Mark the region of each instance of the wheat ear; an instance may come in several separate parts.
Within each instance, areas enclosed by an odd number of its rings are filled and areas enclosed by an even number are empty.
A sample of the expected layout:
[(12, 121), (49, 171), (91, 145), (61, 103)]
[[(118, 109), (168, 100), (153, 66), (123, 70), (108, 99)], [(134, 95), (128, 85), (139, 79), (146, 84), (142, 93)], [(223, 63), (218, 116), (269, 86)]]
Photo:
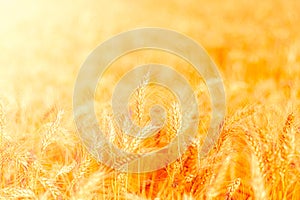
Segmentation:
[(251, 158), (251, 182), (254, 194), (255, 199), (259, 200), (263, 200), (268, 199), (267, 196), (264, 178), (263, 178), (264, 176), (260, 168), (262, 168), (258, 165), (260, 165), (259, 161), (256, 156), (253, 155)]
[(228, 200), (232, 200), (233, 198), (234, 193), (236, 192), (239, 187), (241, 183), (241, 179), (239, 178), (238, 178), (234, 180), (227, 188), (226, 198), (224, 199)]

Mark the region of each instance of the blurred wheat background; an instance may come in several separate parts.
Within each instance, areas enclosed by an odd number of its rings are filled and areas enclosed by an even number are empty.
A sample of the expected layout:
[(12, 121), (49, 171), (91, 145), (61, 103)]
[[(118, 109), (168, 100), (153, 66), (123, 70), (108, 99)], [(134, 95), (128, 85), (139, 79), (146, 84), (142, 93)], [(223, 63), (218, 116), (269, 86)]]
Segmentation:
[[(296, 0), (236, 1), (232, 0), (224, 1), (194, 1), (190, 0), (182, 1), (65, 1), (18, 1), (0, 0), (0, 199), (263, 199), (300, 199), (300, 34), (300, 2)], [(198, 159), (197, 155), (200, 143), (197, 139), (184, 155), (175, 162), (156, 172), (144, 174), (130, 174), (114, 171), (97, 162), (83, 147), (77, 135), (72, 113), (72, 93), (77, 74), (83, 61), (96, 46), (105, 40), (122, 31), (145, 26), (152, 26), (172, 29), (185, 34), (203, 45), (218, 66), (224, 79), (227, 98), (227, 113), (224, 126), (217, 144), (207, 157)], [(168, 63), (182, 73), (191, 83), (201, 101), (202, 117), (205, 123), (210, 112), (205, 89), (201, 85), (201, 81), (185, 63), (171, 56), (149, 51), (146, 55), (139, 54), (131, 55), (123, 60), (119, 65), (133, 65), (154, 60), (161, 63)], [(165, 103), (173, 106), (169, 114), (170, 120), (163, 135), (154, 141), (153, 145), (163, 145), (156, 141), (167, 142), (176, 126), (176, 119), (181, 117), (175, 104)], [(109, 113), (99, 114), (99, 120), (110, 136), (115, 129)], [(109, 83), (103, 91), (111, 91)], [(112, 68), (110, 77), (118, 72)], [(199, 132), (207, 130), (204, 124)]]

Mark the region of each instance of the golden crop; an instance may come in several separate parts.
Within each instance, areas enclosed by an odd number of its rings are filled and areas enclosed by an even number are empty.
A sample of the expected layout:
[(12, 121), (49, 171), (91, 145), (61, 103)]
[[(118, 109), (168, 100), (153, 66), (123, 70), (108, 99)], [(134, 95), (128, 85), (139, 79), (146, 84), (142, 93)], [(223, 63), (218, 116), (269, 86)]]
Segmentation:
[[(0, 199), (198, 199), (287, 199), (296, 200), (300, 199), (300, 28), (300, 2), (296, 0), (237, 1), (233, 0), (223, 1), (188, 0), (182, 1), (120, 1), (66, 1), (16, 1), (0, 0)], [(157, 136), (145, 141), (138, 141), (122, 135), (112, 120), (112, 114), (106, 102), (111, 98), (112, 83), (116, 83), (126, 69), (139, 64), (153, 62), (168, 64), (185, 76), (192, 86), (199, 101), (201, 124), (199, 124), (199, 136), (185, 154), (175, 162), (156, 172), (143, 174), (131, 174), (115, 171), (98, 162), (88, 153), (77, 135), (72, 112), (72, 93), (77, 74), (81, 65), (92, 50), (103, 41), (120, 32), (139, 27), (150, 26), (172, 29), (185, 34), (199, 42), (206, 49), (218, 66), (224, 80), (227, 102), (227, 112), (220, 138), (215, 146), (206, 157), (199, 158), (198, 152), (201, 147), (201, 136), (206, 133), (210, 112), (209, 97), (203, 80), (195, 74), (192, 67), (175, 56), (160, 52), (147, 50), (130, 54), (113, 63), (96, 95), (96, 105), (99, 124), (106, 132), (108, 138), (121, 148), (131, 151), (138, 151), (137, 147), (147, 147), (147, 151), (164, 146), (174, 137), (181, 115), (173, 95), (146, 84), (133, 94), (129, 103), (135, 123), (143, 125), (149, 120), (148, 107), (154, 104), (166, 94), (169, 99), (162, 102), (168, 109), (166, 125)]]

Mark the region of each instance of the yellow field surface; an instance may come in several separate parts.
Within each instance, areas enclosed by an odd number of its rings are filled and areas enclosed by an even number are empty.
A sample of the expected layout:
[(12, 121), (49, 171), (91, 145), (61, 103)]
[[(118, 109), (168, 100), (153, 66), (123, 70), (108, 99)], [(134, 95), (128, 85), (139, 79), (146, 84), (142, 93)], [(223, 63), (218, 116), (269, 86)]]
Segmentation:
[[(65, 1), (32, 1), (0, 0), (0, 199), (181, 199), (287, 199), (296, 200), (300, 199), (300, 22), (300, 1), (296, 0), (234, 1), (201, 0), (151, 1), (95, 1)], [(227, 109), (224, 125), (217, 143), (207, 156), (199, 158), (198, 154), (202, 142), (195, 140), (184, 155), (164, 168), (152, 173), (132, 174), (115, 171), (98, 162), (85, 148), (78, 136), (74, 122), (72, 107), (72, 96), (77, 74), (82, 64), (94, 48), (109, 38), (121, 32), (141, 27), (159, 27), (174, 30), (192, 38), (203, 46), (219, 68), (225, 86)], [(153, 62), (168, 64), (184, 75), (198, 95), (201, 123), (199, 127), (199, 138), (207, 129), (210, 113), (209, 97), (201, 79), (188, 64), (173, 55), (150, 50), (132, 53), (114, 63), (103, 83), (104, 87), (96, 94), (97, 106), (96, 113), (102, 127), (110, 137), (115, 128), (109, 110), (104, 112), (106, 104), (100, 102), (110, 98), (112, 86), (125, 70), (124, 66), (135, 66), (142, 63)], [(162, 104), (171, 106), (166, 125), (158, 137), (140, 144), (156, 148), (166, 145), (174, 135), (180, 113), (174, 104), (174, 97), (170, 95)], [(145, 124), (149, 119), (149, 114), (135, 110), (136, 105), (133, 100), (130, 105), (133, 110), (133, 119), (143, 119), (136, 123)], [(165, 92), (147, 85), (147, 90), (153, 101), (153, 96), (163, 96)], [(129, 138), (127, 143), (117, 144), (129, 150), (134, 141)], [(116, 135), (115, 141), (122, 136)]]

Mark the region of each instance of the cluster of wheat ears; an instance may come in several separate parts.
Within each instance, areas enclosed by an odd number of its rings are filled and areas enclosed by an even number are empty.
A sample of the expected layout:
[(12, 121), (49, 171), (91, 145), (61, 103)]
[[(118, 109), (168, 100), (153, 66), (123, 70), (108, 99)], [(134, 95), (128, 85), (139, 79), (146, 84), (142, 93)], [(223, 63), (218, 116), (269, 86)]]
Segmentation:
[[(166, 1), (139, 1), (129, 4), (124, 1), (100, 2), (92, 1), (88, 3), (80, 1), (71, 5), (68, 1), (62, 0), (53, 4), (47, 1), (31, 2), (0, 1), (0, 50), (0, 199), (184, 199), (285, 199), (300, 200), (300, 60), (299, 13), (300, 5), (298, 1), (282, 1), (278, 0), (261, 2), (235, 1), (175, 1), (171, 3)], [(172, 29), (183, 33), (202, 43), (218, 66), (223, 78), (226, 94), (227, 110), (220, 136), (208, 155), (200, 157), (199, 153), (209, 125), (211, 110), (209, 98), (204, 82), (189, 64), (179, 59), (161, 52), (136, 52), (125, 57), (113, 64), (99, 84), (95, 97), (95, 104), (99, 125), (109, 140), (118, 147), (130, 152), (153, 151), (166, 145), (175, 137), (182, 118), (181, 108), (176, 99), (169, 91), (155, 87), (145, 81), (131, 95), (129, 105), (133, 121), (144, 127), (149, 121), (149, 108), (156, 103), (163, 104), (167, 112), (165, 125), (157, 135), (143, 141), (127, 136), (118, 128), (109, 105), (112, 87), (129, 68), (125, 67), (152, 62), (169, 64), (186, 78), (194, 90), (199, 103), (200, 119), (197, 136), (184, 154), (175, 161), (154, 172), (140, 174), (119, 172), (104, 165), (89, 153), (78, 136), (73, 118), (72, 107), (72, 91), (80, 65), (96, 45), (113, 35), (122, 31), (143, 26), (156, 26)]]
[[(64, 128), (64, 112), (53, 107), (44, 115), (45, 121), (39, 127), (39, 141), (34, 142), (25, 138), (14, 139), (8, 135), (5, 128), (6, 120), (5, 108), (1, 107), (0, 117), (1, 143), (1, 195), (3, 199), (9, 198), (58, 199), (148, 199), (239, 199), (299, 199), (300, 158), (299, 151), (299, 128), (295, 122), (295, 114), (280, 115), (280, 110), (267, 108), (261, 105), (251, 105), (240, 110), (231, 116), (227, 117), (219, 140), (208, 156), (199, 159), (197, 155), (201, 147), (196, 139), (184, 155), (164, 168), (155, 172), (138, 174), (122, 173), (111, 169), (98, 162), (87, 152), (73, 133)], [(104, 119), (111, 141), (121, 144), (127, 150), (135, 151), (139, 141), (132, 138), (126, 138), (117, 132), (110, 118), (108, 114)], [(161, 133), (152, 141), (152, 145), (160, 145), (161, 141), (170, 141), (162, 137), (171, 138), (177, 128), (180, 112), (173, 103), (170, 118), (165, 133)], [(138, 112), (140, 104), (136, 104), (136, 111)], [(280, 121), (281, 116), (285, 121)], [(147, 146), (151, 146), (149, 140)], [(146, 144), (141, 143), (142, 148)]]

